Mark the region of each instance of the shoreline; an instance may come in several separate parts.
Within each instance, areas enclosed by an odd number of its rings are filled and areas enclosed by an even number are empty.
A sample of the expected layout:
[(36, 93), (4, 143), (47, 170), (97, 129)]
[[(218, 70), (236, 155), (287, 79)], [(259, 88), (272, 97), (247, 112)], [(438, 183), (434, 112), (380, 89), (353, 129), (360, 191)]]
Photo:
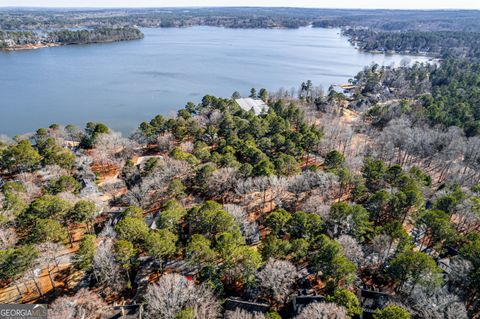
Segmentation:
[(144, 38), (145, 37), (141, 37), (136, 39), (120, 40), (104, 41), (100, 41), (85, 43), (62, 43), (56, 42), (36, 44), (32, 44), (18, 45), (13, 47), (1, 48), (0, 47), (0, 52), (4, 51), (7, 52), (24, 51), (29, 50), (33, 50), (52, 47), (66, 46), (75, 45), (101, 44), (104, 43), (111, 43), (127, 41), (131, 41), (140, 40)]
[(16, 32), (8, 31), (0, 31), (0, 50), (5, 51), (12, 51), (29, 50), (67, 45), (80, 44), (105, 43), (143, 39), (144, 35), (138, 28), (128, 27), (120, 28), (101, 28), (93, 30), (59, 30), (46, 33), (21, 31)]
[(14, 46), (16, 47), (4, 48), (0, 49), (0, 51), (12, 52), (17, 51), (33, 50), (51, 47), (55, 47), (60, 46), (63, 44), (55, 43), (48, 43), (46, 44), (29, 44)]

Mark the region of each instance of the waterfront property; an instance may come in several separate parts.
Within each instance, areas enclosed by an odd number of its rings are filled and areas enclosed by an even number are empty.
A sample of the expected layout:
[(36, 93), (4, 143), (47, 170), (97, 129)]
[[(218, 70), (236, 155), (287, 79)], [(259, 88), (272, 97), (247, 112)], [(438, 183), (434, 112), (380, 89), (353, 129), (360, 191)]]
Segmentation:
[[(0, 106), (0, 134), (15, 135), (45, 127), (53, 123), (72, 124), (82, 127), (89, 121), (93, 120), (107, 124), (113, 129), (128, 134), (136, 128), (137, 124), (158, 114), (173, 116), (179, 107), (190, 101), (198, 103), (205, 93), (229, 98), (235, 90), (248, 97), (251, 87), (264, 88), (271, 92), (282, 88), (289, 90), (308, 80), (326, 90), (332, 83), (345, 83), (366, 65), (373, 63), (381, 65), (399, 64), (403, 55), (374, 55), (356, 50), (340, 33), (339, 29), (302, 28), (293, 30), (277, 29), (226, 29), (210, 27), (191, 27), (193, 28), (141, 29), (146, 38), (136, 41), (127, 41), (96, 45), (63, 46), (17, 52), (0, 52), (0, 95), (2, 99)], [(411, 61), (428, 60), (423, 57), (411, 57)]]
[(253, 110), (253, 112), (257, 115), (262, 114), (260, 113), (265, 112), (268, 110), (268, 106), (265, 102), (260, 99), (246, 98), (239, 98), (241, 99), (236, 99), (236, 103), (245, 111), (249, 111)]

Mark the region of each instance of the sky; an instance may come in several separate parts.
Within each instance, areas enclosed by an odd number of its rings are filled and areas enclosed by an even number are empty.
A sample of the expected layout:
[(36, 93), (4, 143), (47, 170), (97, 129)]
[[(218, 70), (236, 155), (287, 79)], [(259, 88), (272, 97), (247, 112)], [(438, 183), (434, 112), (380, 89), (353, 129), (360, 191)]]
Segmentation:
[(216, 6), (260, 6), (273, 7), (277, 6), (286, 7), (303, 7), (326, 8), (351, 8), (374, 9), (380, 8), (393, 9), (480, 9), (480, 0), (403, 0), (399, 1), (377, 0), (342, 0), (338, 1), (326, 0), (0, 0), (0, 7), (12, 6), (17, 7), (21, 6), (34, 7), (193, 7)]

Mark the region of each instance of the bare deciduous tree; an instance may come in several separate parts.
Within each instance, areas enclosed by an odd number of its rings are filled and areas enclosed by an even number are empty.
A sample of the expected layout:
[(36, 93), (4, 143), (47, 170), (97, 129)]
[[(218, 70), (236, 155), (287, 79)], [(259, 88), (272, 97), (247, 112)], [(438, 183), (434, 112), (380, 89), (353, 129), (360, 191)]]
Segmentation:
[(256, 242), (260, 240), (260, 235), (258, 225), (256, 221), (248, 219), (248, 215), (246, 211), (243, 207), (237, 205), (231, 204), (225, 204), (224, 209), (233, 217), (240, 227), (240, 229), (247, 242), (248, 243), (252, 243)]
[(380, 132), (369, 127), (369, 139), (375, 143), (369, 143), (369, 151), (370, 155), (390, 163), (400, 164), (405, 167), (413, 165), (420, 167), (434, 177), (436, 182), (455, 181), (465, 185), (474, 185), (480, 181), (480, 173), (478, 165), (480, 139), (476, 137), (467, 138), (462, 130), (458, 127), (442, 128), (433, 128), (421, 122), (418, 123), (404, 117), (395, 117), (389, 121), (387, 126)]
[[(350, 172), (354, 173), (358, 173), (360, 172), (363, 165), (363, 155), (358, 155), (360, 156), (350, 156), (346, 157), (344, 165)], [(359, 152), (358, 152), (357, 154), (364, 154)]]
[(477, 202), (468, 197), (461, 201), (462, 202), (455, 207), (455, 214), (452, 218), (452, 221), (455, 225), (455, 227), (460, 233), (465, 234), (475, 230), (480, 230), (480, 210)]
[(32, 281), (37, 291), (39, 296), (41, 297), (43, 296), (43, 292), (39, 284), (38, 280), (41, 270), (42, 269), (38, 268), (39, 264), (39, 260), (37, 259), (33, 265), (25, 272), (20, 280), (24, 285), (29, 292), (30, 288), (29, 285)]
[(445, 270), (448, 287), (451, 292), (454, 292), (464, 297), (468, 290), (464, 289), (469, 286), (471, 282), (470, 274), (473, 267), (471, 262), (459, 256), (455, 256), (450, 258), (439, 261), (439, 266), (444, 270)]
[(37, 246), (39, 253), (39, 265), (46, 267), (47, 272), (53, 289), (54, 291), (56, 288), (56, 284), (54, 279), (55, 275), (55, 267), (57, 272), (60, 272), (59, 263), (60, 261), (58, 256), (60, 252), (64, 247), (60, 244), (52, 242), (46, 242)]
[(21, 173), (16, 176), (16, 177), (18, 181), (22, 184), (25, 190), (24, 196), (27, 201), (30, 201), (42, 195), (42, 188), (38, 185), (37, 184), (37, 179), (34, 173)]
[(225, 319), (265, 319), (266, 317), (261, 313), (254, 313), (238, 308), (234, 311), (227, 311), (225, 315)]
[[(266, 190), (268, 189), (268, 177), (264, 176), (260, 176), (258, 177), (252, 177), (244, 179), (237, 180), (236, 184), (234, 189), (236, 194), (242, 196), (244, 204), (247, 205), (247, 203), (254, 202), (254, 200), (259, 195), (256, 193), (262, 192), (263, 199), (266, 194)], [(263, 206), (263, 201), (262, 204)]]
[(194, 145), (191, 141), (187, 141), (180, 144), (180, 146), (181, 150), (188, 153), (192, 153), (194, 149)]
[(48, 317), (54, 319), (97, 319), (108, 318), (112, 313), (106, 302), (95, 293), (86, 289), (82, 289), (73, 296), (61, 297), (57, 299), (49, 306)]
[(160, 135), (157, 139), (157, 146), (160, 152), (168, 152), (172, 150), (174, 146), (175, 137), (174, 137), (172, 133), (168, 132)]
[(396, 242), (392, 242), (392, 238), (387, 235), (382, 234), (376, 236), (372, 239), (372, 243), (368, 247), (366, 251), (367, 254), (363, 260), (362, 265), (366, 267), (377, 267), (381, 265), (384, 261), (395, 253), (397, 246)]
[(444, 288), (443, 288), (431, 293), (427, 293), (427, 291), (422, 289), (415, 289), (411, 296), (408, 300), (408, 304), (423, 318), (442, 319), (467, 319), (468, 317), (467, 311), (464, 303), (459, 300), (458, 296), (450, 293)]
[(333, 303), (312, 303), (307, 305), (295, 319), (347, 319), (346, 309)]
[[(17, 235), (15, 229), (10, 227), (4, 227), (0, 228), (0, 249), (3, 250), (14, 247), (16, 245), (17, 241)], [(0, 201), (0, 205), (1, 207), (1, 203)]]
[(132, 155), (136, 147), (138, 146), (133, 140), (122, 137), (121, 133), (115, 132), (111, 132), (108, 134), (103, 134), (99, 135), (95, 141), (95, 147), (92, 156), (93, 160), (97, 163), (106, 164), (123, 165), (126, 159)]
[(65, 176), (68, 175), (68, 171), (64, 169), (57, 165), (48, 165), (41, 169), (39, 172), (40, 175), (44, 181), (55, 180), (61, 177), (61, 176)]
[(288, 261), (270, 259), (262, 270), (259, 271), (256, 276), (258, 284), (265, 297), (273, 297), (276, 302), (281, 303), (285, 302), (292, 292), (292, 289), (298, 275), (296, 267)]
[(75, 195), (69, 192), (62, 192), (56, 195), (56, 196), (73, 204), (74, 203), (78, 201), (78, 197)]
[(301, 207), (302, 210), (306, 212), (314, 213), (322, 217), (323, 220), (327, 220), (330, 208), (330, 206), (325, 204), (325, 199), (320, 195), (312, 195), (305, 200)]
[(195, 318), (202, 319), (213, 319), (218, 317), (220, 308), (218, 303), (210, 289), (204, 286), (197, 286), (192, 282), (180, 275), (176, 274), (164, 274), (157, 283), (149, 286), (144, 297), (147, 304), (146, 313), (146, 318), (155, 318), (174, 319), (181, 310), (191, 306), (195, 313)]
[(229, 192), (233, 191), (236, 185), (237, 181), (237, 176), (238, 172), (237, 169), (227, 167), (216, 170), (208, 180), (207, 183), (207, 190), (210, 195), (214, 198), (220, 198), (224, 199), (228, 194)]
[(245, 209), (242, 207), (238, 205), (232, 204), (225, 204), (223, 207), (235, 220), (239, 225), (241, 225), (247, 221), (248, 215)]
[[(285, 177), (270, 176), (269, 179), (271, 198), (271, 204), (275, 203), (277, 207), (281, 207), (283, 203), (287, 188), (288, 183), (288, 179)], [(269, 210), (273, 210), (273, 206), (271, 205)]]
[(324, 137), (321, 141), (319, 149), (319, 153), (324, 156), (331, 150), (337, 150), (343, 154), (354, 155), (353, 152), (357, 154), (362, 151), (358, 148), (362, 145), (354, 145), (355, 147), (351, 144), (354, 133), (351, 126), (341, 117), (330, 113), (331, 114), (326, 114), (319, 119), (319, 124), (323, 129)]
[(360, 245), (357, 241), (356, 239), (351, 236), (347, 235), (341, 235), (336, 241), (343, 247), (343, 251), (345, 256), (351, 261), (357, 265), (360, 265), (361, 263), (364, 259), (364, 254), (362, 249)]
[(313, 190), (318, 194), (322, 195), (325, 201), (328, 201), (334, 199), (339, 190), (340, 186), (338, 179), (336, 175), (330, 173), (320, 172), (314, 172), (308, 171), (300, 175), (296, 176), (289, 181), (288, 187), (288, 191), (295, 195), (295, 203), (297, 204), (300, 202), (301, 198)]
[(184, 179), (192, 173), (191, 167), (187, 162), (168, 158), (164, 158), (160, 162), (154, 172), (142, 179), (140, 183), (131, 188), (124, 198), (132, 205), (136, 205), (142, 207), (147, 207), (152, 203), (158, 200), (161, 196), (165, 195), (168, 189), (168, 186), (173, 179)]
[[(75, 174), (79, 177), (78, 178), (84, 181), (88, 181), (93, 182), (95, 181), (96, 177), (95, 173), (91, 170), (92, 159), (88, 156), (84, 155), (80, 156), (77, 156), (76, 159), (75, 166), (77, 169), (77, 173)], [(96, 187), (95, 189), (90, 191), (96, 191)], [(82, 190), (83, 193), (86, 190)]]
[(206, 124), (215, 125), (219, 125), (221, 120), (223, 119), (223, 115), (221, 111), (219, 110), (213, 109), (215, 110), (209, 110), (209, 113), (207, 114), (208, 118), (208, 120), (206, 123)]
[(124, 288), (126, 283), (120, 265), (115, 261), (113, 245), (113, 241), (111, 239), (103, 240), (97, 248), (94, 255), (92, 268), (94, 276), (96, 280), (99, 285), (103, 285), (107, 291), (119, 292)]

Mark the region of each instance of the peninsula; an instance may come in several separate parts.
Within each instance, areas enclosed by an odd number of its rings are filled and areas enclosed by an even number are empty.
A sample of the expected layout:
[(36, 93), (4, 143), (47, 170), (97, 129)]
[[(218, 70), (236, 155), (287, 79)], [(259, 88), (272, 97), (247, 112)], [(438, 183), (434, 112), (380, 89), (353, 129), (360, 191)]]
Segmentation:
[(31, 31), (0, 31), (0, 50), (14, 51), (19, 50), (34, 49), (53, 46), (80, 44), (102, 43), (141, 39), (145, 36), (138, 28), (132, 27), (108, 28), (98, 28), (90, 30), (85, 29), (81, 30), (61, 30), (49, 32), (42, 34)]

